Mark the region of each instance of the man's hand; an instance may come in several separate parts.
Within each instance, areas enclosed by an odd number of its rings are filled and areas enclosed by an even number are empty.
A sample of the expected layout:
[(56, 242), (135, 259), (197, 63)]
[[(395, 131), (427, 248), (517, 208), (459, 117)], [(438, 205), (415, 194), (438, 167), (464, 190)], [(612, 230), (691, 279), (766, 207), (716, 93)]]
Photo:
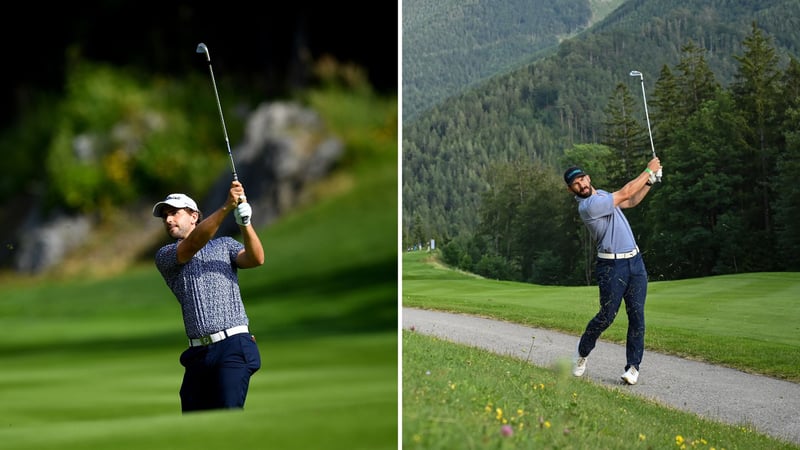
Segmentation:
[(234, 211), (234, 216), (237, 224), (241, 226), (247, 226), (250, 224), (250, 220), (252, 216), (252, 210), (251, 206), (247, 203), (240, 203)]
[[(227, 205), (234, 207), (246, 201), (246, 198), (243, 186), (239, 181), (233, 181), (228, 192)], [(225, 206), (226, 211), (230, 211), (231, 207)]]

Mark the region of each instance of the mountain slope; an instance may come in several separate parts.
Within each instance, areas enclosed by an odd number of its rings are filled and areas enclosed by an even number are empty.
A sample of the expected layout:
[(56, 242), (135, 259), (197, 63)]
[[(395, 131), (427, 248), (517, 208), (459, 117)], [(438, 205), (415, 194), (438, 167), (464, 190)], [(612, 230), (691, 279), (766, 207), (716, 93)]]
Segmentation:
[(599, 19), (622, 2), (622, 0), (516, 0), (461, 2), (456, 1), (404, 0), (403, 5), (403, 64), (403, 119), (407, 122), (437, 103), (484, 79), (531, 61), (541, 52), (555, 48), (559, 41), (582, 30), (593, 21)]
[(789, 55), (797, 55), (800, 47), (800, 4), (793, 0), (749, 1), (745, 0), (721, 2), (661, 0), (627, 2), (598, 24), (574, 38), (563, 41), (554, 54), (487, 81), (439, 104), (403, 127), (403, 227), (408, 232), (415, 214), (421, 215), (424, 226), (431, 235), (442, 239), (475, 229), (481, 193), (487, 190), (487, 171), (494, 163), (538, 159), (555, 166), (565, 150), (578, 143), (597, 143), (601, 137), (604, 109), (617, 83), (629, 83), (629, 89), (638, 89), (638, 84), (627, 74), (633, 69), (643, 71), (649, 91), (665, 65), (672, 66), (679, 61), (682, 47), (691, 41), (705, 49), (709, 65), (723, 85), (730, 83), (737, 66), (734, 56), (742, 53), (741, 43), (755, 21), (773, 42), (783, 63)]

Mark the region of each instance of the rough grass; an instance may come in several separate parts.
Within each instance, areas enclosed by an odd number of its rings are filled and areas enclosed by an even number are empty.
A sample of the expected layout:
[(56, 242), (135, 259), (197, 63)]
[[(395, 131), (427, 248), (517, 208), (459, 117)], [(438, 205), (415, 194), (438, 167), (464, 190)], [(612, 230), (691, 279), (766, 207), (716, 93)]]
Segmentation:
[(798, 447), (755, 432), (746, 425), (736, 426), (721, 424), (640, 398), (619, 388), (602, 386), (571, 376), (569, 365), (544, 368), (532, 366), (525, 361), (411, 332), (403, 331), (403, 448), (432, 450), (527, 449), (771, 449), (794, 449)]

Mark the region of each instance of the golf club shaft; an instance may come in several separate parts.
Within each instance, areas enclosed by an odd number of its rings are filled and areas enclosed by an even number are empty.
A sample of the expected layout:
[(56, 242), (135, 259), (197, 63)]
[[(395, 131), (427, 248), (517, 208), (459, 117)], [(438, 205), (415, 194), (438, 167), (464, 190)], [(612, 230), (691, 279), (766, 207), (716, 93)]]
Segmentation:
[[(637, 76), (640, 78), (642, 90), (643, 100), (646, 119), (651, 147), (653, 158), (657, 157), (655, 150), (648, 109), (647, 104), (644, 82), (643, 75), (640, 71), (631, 71), (630, 74), (632, 76)], [(655, 175), (660, 182), (662, 176), (662, 172), (660, 168)]]
[(646, 120), (648, 128), (648, 132), (650, 140), (652, 153), (654, 158), (657, 156), (655, 151), (650, 122), (649, 118), (649, 114), (647, 104), (644, 84), (643, 77), (641, 79), (641, 84), (643, 96), (644, 107), (646, 116)]
[(228, 137), (227, 130), (222, 109), (212, 66), (209, 52), (207, 46), (203, 43), (199, 43), (197, 49), (197, 53), (204, 53), (206, 57), (214, 91), (218, 108), (219, 115), (221, 120), (226, 146), (230, 161), (232, 172), (233, 180), (238, 182), (238, 177), (235, 166), (234, 160), (230, 146), (230, 142)]

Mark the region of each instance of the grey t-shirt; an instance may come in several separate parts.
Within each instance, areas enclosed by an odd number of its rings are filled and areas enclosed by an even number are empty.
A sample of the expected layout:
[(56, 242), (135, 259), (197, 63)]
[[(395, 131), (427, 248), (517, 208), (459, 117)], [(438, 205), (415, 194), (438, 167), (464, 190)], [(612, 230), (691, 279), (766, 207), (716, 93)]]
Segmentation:
[(587, 198), (575, 197), (578, 202), (578, 211), (581, 218), (589, 230), (597, 245), (597, 251), (604, 253), (624, 253), (633, 251), (637, 246), (630, 226), (620, 207), (614, 207), (613, 195), (606, 191), (597, 189), (595, 194)]
[(249, 324), (242, 300), (238, 282), (237, 267), (235, 261), (237, 255), (244, 248), (243, 244), (230, 237), (219, 237), (211, 240), (185, 264), (179, 264), (177, 260), (177, 242), (166, 245), (157, 251), (155, 258), (156, 265), (163, 278), (176, 297), (181, 306), (186, 335), (190, 338), (197, 338), (224, 330), (236, 326)]

